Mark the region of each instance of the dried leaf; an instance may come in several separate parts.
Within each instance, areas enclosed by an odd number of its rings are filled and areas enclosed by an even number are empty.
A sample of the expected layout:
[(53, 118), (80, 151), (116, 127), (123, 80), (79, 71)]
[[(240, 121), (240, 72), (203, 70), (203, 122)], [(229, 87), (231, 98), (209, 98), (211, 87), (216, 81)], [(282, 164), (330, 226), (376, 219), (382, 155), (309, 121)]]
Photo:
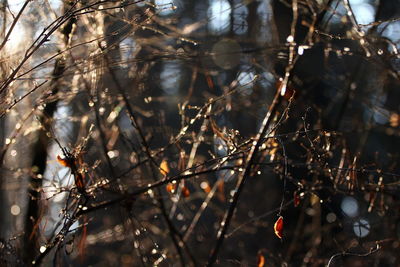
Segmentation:
[(168, 183), (166, 187), (166, 190), (170, 193), (172, 194), (175, 193), (176, 188), (176, 184), (172, 183)]
[(58, 163), (65, 167), (70, 167), (70, 163), (67, 158), (61, 158), (61, 156), (59, 155), (57, 155), (57, 159)]
[(390, 126), (396, 128), (394, 127), (398, 127), (400, 124), (400, 114), (394, 113), (392, 113), (390, 117)]
[(265, 264), (265, 257), (260, 253), (258, 253), (257, 262), (257, 267), (263, 267)]
[(278, 238), (282, 239), (283, 225), (283, 218), (281, 215), (277, 220), (274, 225), (274, 230), (275, 234)]
[(205, 191), (204, 192), (208, 194), (211, 190), (211, 188), (208, 182), (204, 181), (200, 184), (201, 188)]
[(167, 176), (170, 170), (168, 164), (169, 163), (165, 160), (162, 160), (161, 164), (160, 165), (160, 172), (163, 176)]
[(186, 198), (190, 196), (190, 192), (188, 188), (185, 186), (183, 186), (182, 189), (182, 195)]

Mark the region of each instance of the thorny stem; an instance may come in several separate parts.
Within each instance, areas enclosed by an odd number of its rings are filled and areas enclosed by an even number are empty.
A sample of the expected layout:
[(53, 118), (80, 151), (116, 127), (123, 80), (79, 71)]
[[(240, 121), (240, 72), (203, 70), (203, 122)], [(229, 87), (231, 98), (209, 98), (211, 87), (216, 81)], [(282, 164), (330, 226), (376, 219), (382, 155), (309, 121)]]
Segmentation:
[(221, 225), (217, 235), (217, 240), (215, 245), (208, 260), (207, 266), (213, 266), (218, 256), (219, 251), (224, 241), (226, 233), (229, 227), (235, 210), (237, 206), (240, 195), (244, 187), (244, 185), (252, 169), (258, 150), (264, 139), (263, 138), (267, 133), (268, 129), (270, 126), (277, 108), (281, 102), (280, 91), (281, 90), (277, 90), (276, 94), (270, 107), (267, 113), (264, 118), (263, 122), (249, 153), (246, 160), (246, 164), (244, 169), (239, 175), (237, 184), (232, 198), (228, 209), (220, 225)]
[(62, 228), (54, 238), (52, 241), (46, 244), (44, 251), (39, 254), (32, 263), (32, 266), (40, 266), (45, 257), (49, 254), (52, 249), (57, 246), (62, 242), (63, 242), (65, 237), (70, 229), (71, 226), (78, 220), (80, 216), (79, 215), (80, 211), (86, 206), (88, 199), (86, 198), (81, 198), (77, 204), (77, 206), (73, 213), (74, 214), (68, 215), (69, 214), (65, 215), (70, 217), (65, 219), (68, 221), (64, 224)]
[[(147, 142), (143, 132), (140, 126), (134, 113), (128, 98), (113, 70), (109, 66), (108, 69), (115, 84), (117, 88), (122, 96), (126, 106), (128, 114), (131, 120), (133, 126), (137, 131), (141, 139), (142, 143), (142, 147), (150, 160), (151, 166), (150, 166), (152, 174), (153, 180), (156, 181), (157, 179), (154, 170), (153, 166), (158, 167), (156, 162), (151, 154), (150, 148)], [(183, 240), (181, 235), (177, 229), (176, 229), (168, 215), (165, 205), (164, 200), (157, 198), (157, 201), (163, 217), (166, 222), (169, 229), (171, 238), (178, 254), (182, 266), (186, 266), (183, 253), (181, 247), (183, 246), (187, 248)], [(190, 251), (188, 254), (192, 261), (192, 264), (195, 265), (195, 260)], [(156, 187), (158, 195), (162, 195), (158, 187)], [(105, 57), (108, 66), (109, 61), (107, 55)]]
[(366, 257), (380, 250), (381, 246), (379, 244), (375, 244), (377, 245), (373, 248), (371, 248), (369, 252), (362, 254), (353, 253), (345, 252), (338, 253), (332, 256), (329, 260), (327, 264), (327, 267), (329, 267), (331, 264), (334, 258), (341, 256), (351, 256), (362, 257)]

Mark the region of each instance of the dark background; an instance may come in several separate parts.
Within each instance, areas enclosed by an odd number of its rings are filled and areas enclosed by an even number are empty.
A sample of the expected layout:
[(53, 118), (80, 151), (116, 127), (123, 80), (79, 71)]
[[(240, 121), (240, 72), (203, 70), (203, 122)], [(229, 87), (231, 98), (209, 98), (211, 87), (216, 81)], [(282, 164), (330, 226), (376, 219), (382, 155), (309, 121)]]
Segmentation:
[[(9, 266), (36, 264), (46, 266), (200, 266), (207, 265), (239, 266), (397, 266), (400, 234), (399, 207), (399, 63), (398, 44), (400, 40), (399, 3), (390, 0), (250, 1), (219, 0), (199, 1), (126, 1), (19, 1), (1, 0), (0, 87), (0, 176), (1, 180), (0, 249), (0, 265)], [(283, 239), (274, 235), (274, 224), (280, 215), (284, 218)], [(230, 224), (223, 240), (217, 236), (222, 222)], [(263, 128), (263, 119), (270, 116), (262, 137), (256, 136)], [(229, 209), (235, 209), (232, 218), (224, 219)], [(253, 160), (247, 162), (252, 146), (255, 151)], [(64, 167), (57, 156), (70, 160)], [(80, 187), (77, 179), (81, 175), (84, 182)], [(242, 177), (246, 182), (239, 186)]]

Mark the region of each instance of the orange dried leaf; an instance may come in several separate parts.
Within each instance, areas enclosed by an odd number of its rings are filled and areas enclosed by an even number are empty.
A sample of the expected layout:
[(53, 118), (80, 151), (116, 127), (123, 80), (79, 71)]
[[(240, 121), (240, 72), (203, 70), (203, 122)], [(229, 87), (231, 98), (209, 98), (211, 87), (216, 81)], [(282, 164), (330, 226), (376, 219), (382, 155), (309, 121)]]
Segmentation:
[(62, 166), (69, 167), (70, 167), (69, 161), (65, 158), (61, 158), (60, 155), (57, 155), (57, 159), (58, 163), (62, 165)]
[(257, 267), (263, 267), (265, 264), (265, 258), (260, 252), (258, 255), (257, 263)]
[(210, 75), (206, 74), (206, 78), (207, 84), (210, 89), (213, 89), (214, 88), (214, 84)]
[(208, 194), (211, 190), (211, 188), (208, 182), (205, 181), (200, 184), (201, 188), (205, 191), (204, 192)]
[(170, 193), (175, 193), (176, 185), (177, 184), (169, 183), (168, 183), (166, 187), (166, 190)]
[(281, 215), (277, 220), (274, 225), (274, 230), (275, 234), (278, 238), (282, 239), (283, 225), (283, 218)]
[(170, 170), (169, 169), (168, 162), (166, 160), (162, 160), (161, 164), (160, 165), (160, 172), (163, 176), (167, 176), (167, 174), (168, 174)]
[(190, 196), (190, 192), (188, 188), (185, 186), (183, 187), (182, 188), (182, 195), (186, 198)]
[(394, 127), (398, 127), (400, 124), (400, 114), (394, 113), (392, 113), (390, 117), (390, 126), (396, 128)]

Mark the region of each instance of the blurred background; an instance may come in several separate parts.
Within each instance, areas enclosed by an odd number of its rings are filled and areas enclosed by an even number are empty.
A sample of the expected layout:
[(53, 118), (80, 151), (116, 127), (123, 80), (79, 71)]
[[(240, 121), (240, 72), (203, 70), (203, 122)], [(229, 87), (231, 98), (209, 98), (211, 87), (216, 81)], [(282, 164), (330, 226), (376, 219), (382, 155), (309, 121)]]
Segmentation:
[[(170, 0), (134, 1), (0, 0), (0, 206), (0, 263), (5, 266), (31, 265), (58, 266), (202, 266), (211, 261), (210, 255), (218, 248), (216, 266), (396, 266), (400, 264), (399, 169), (400, 100), (399, 81), (400, 2), (385, 0)], [(267, 115), (271, 118), (256, 150), (255, 156), (242, 191), (237, 183), (245, 170), (248, 156)], [(222, 244), (217, 242), (224, 216), (234, 203), (235, 211)], [(275, 232), (274, 225), (280, 215), (284, 219), (282, 239)], [(236, 204), (230, 200), (237, 194), (241, 194)]]

